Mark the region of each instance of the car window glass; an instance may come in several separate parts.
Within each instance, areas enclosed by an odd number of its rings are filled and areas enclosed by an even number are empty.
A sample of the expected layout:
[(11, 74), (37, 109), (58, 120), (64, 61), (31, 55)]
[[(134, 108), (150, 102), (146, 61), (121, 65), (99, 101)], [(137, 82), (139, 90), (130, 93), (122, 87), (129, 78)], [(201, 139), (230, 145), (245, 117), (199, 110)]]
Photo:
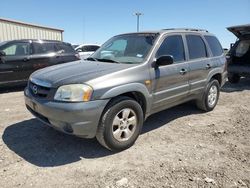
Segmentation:
[(185, 54), (184, 47), (183, 43), (182, 36), (178, 35), (173, 35), (175, 36), (168, 36), (162, 43), (160, 47), (157, 52), (156, 57), (157, 58), (161, 57), (159, 56), (169, 55), (173, 56), (174, 62), (183, 62), (185, 59)]
[(65, 53), (75, 53), (75, 51), (71, 45), (66, 43), (58, 43), (56, 44), (57, 50), (58, 51), (63, 51)]
[(48, 53), (55, 52), (55, 48), (53, 43), (33, 43), (34, 49), (34, 54), (43, 54)]
[(100, 46), (90, 45), (85, 45), (87, 46), (83, 46), (82, 49), (83, 52), (92, 52), (96, 51), (99, 47)]
[(16, 56), (29, 55), (30, 51), (29, 53), (30, 49), (30, 44), (28, 43), (14, 43), (16, 44), (12, 44), (7, 46), (2, 49), (2, 50), (6, 55), (7, 56)]
[(241, 57), (245, 54), (246, 54), (249, 49), (250, 51), (250, 40), (243, 40), (245, 41), (240, 41), (237, 46), (235, 52), (235, 56), (237, 57)]
[(99, 47), (99, 46), (92, 45), (91, 47), (90, 45), (90, 51), (95, 51), (100, 48)]
[(206, 47), (204, 42), (202, 38), (200, 36), (196, 35), (188, 35), (186, 36), (188, 48), (189, 54), (189, 58), (191, 59), (195, 59), (207, 57)]
[(206, 41), (207, 41), (210, 48), (212, 52), (213, 56), (218, 56), (222, 55), (223, 51), (222, 47), (221, 46), (221, 45), (216, 37), (212, 36), (205, 36)]
[(153, 45), (155, 41), (155, 39), (160, 35), (157, 33), (135, 33), (131, 34), (127, 34), (116, 36), (112, 38), (104, 44), (91, 56), (93, 58), (105, 60), (110, 60), (114, 62), (131, 64), (135, 64), (142, 63), (143, 61), (147, 56)]

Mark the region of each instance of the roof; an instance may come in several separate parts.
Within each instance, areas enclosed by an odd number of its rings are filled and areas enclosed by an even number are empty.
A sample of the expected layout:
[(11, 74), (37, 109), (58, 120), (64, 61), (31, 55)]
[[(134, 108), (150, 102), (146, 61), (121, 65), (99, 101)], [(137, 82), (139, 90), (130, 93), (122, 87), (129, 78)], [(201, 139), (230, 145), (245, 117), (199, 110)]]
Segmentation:
[(127, 34), (132, 34), (136, 33), (141, 34), (149, 34), (149, 33), (153, 34), (157, 34), (157, 33), (159, 34), (177, 32), (187, 32), (191, 33), (189, 32), (194, 33), (209, 33), (208, 31), (203, 29), (189, 28), (169, 28), (167, 29), (156, 30), (150, 31), (144, 31), (138, 32), (124, 33)]
[(2, 18), (0, 16), (0, 21), (2, 21), (12, 23), (24, 25), (29, 26), (40, 28), (48, 29), (50, 30), (54, 30), (62, 32), (64, 32), (64, 30), (56, 28), (50, 27), (39, 25), (28, 23), (23, 22), (10, 19)]
[(16, 39), (14, 40), (3, 41), (6, 43), (12, 42), (10, 43), (15, 42), (45, 42), (50, 43), (48, 42), (57, 43), (68, 43), (66, 42), (55, 40), (51, 40), (37, 39)]

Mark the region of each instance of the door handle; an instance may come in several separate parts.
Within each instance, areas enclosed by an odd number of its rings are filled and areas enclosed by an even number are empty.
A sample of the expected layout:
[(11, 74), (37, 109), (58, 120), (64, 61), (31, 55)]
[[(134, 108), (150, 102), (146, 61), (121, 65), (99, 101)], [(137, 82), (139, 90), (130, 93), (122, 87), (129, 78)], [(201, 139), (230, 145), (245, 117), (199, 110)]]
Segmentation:
[(210, 63), (209, 65), (208, 63), (206, 66), (206, 69), (210, 69), (211, 67)]
[(180, 70), (180, 74), (183, 75), (187, 73), (187, 69), (184, 69), (184, 68)]
[(26, 62), (30, 60), (30, 58), (27, 58), (27, 57), (22, 60), (25, 62)]

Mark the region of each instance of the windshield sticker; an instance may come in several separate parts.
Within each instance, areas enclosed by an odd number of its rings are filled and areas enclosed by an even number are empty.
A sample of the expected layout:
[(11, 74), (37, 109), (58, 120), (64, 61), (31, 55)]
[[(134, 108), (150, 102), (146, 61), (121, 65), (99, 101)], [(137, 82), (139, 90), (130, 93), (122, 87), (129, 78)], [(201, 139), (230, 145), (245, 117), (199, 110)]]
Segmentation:
[(136, 56), (140, 58), (144, 55), (141, 54), (137, 54)]

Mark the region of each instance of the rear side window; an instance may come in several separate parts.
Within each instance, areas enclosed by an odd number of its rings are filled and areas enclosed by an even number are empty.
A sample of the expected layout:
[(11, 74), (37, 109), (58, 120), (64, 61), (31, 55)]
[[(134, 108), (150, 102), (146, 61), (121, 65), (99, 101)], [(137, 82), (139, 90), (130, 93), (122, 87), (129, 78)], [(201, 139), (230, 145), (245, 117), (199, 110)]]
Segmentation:
[(61, 51), (61, 50), (65, 53), (75, 53), (75, 51), (71, 45), (66, 43), (57, 43), (56, 45), (57, 51)]
[(55, 47), (53, 43), (33, 43), (34, 49), (34, 54), (44, 54), (48, 53), (55, 52)]
[(163, 42), (157, 52), (156, 57), (157, 58), (164, 55), (172, 55), (174, 59), (174, 62), (181, 62), (185, 60), (185, 56), (184, 47), (183, 43), (182, 36), (178, 35), (173, 35), (175, 36), (168, 36)]
[(221, 45), (216, 37), (212, 36), (205, 36), (206, 41), (207, 41), (210, 48), (212, 52), (213, 56), (219, 56), (223, 53), (223, 49), (222, 49)]
[(83, 52), (90, 52), (95, 51), (100, 47), (98, 46), (93, 45), (89, 45), (87, 46), (83, 46), (82, 49)]
[(195, 59), (207, 57), (207, 53), (205, 44), (203, 40), (200, 36), (196, 35), (188, 35), (186, 36), (188, 48), (189, 54), (189, 59)]

